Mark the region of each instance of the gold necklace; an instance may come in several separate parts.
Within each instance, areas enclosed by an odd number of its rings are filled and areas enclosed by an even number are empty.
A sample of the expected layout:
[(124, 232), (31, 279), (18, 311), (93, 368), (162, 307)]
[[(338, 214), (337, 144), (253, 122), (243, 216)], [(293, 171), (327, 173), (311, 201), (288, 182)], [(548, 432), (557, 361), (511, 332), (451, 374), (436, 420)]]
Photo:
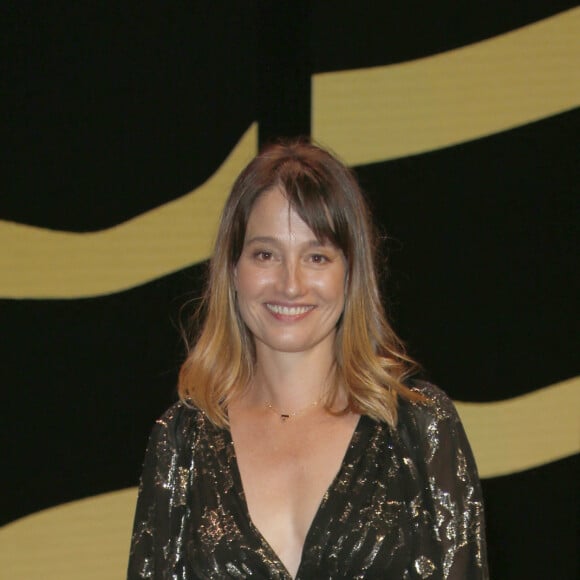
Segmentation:
[(314, 402), (294, 412), (288, 413), (282, 413), (277, 409), (269, 402), (265, 403), (266, 408), (271, 411), (275, 414), (279, 416), (280, 420), (284, 423), (289, 420), (294, 418), (304, 413), (310, 409), (317, 406), (321, 402), (322, 396)]

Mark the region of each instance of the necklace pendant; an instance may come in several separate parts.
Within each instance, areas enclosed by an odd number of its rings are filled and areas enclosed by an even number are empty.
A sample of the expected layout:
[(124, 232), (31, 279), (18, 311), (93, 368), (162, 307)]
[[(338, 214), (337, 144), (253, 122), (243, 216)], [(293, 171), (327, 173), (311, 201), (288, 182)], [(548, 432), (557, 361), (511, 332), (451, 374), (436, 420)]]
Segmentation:
[(265, 402), (265, 407), (273, 413), (279, 417), (281, 422), (284, 423), (291, 419), (296, 417), (317, 406), (321, 399), (318, 399), (309, 405), (305, 407), (294, 412), (288, 413), (282, 413), (277, 409), (269, 402)]

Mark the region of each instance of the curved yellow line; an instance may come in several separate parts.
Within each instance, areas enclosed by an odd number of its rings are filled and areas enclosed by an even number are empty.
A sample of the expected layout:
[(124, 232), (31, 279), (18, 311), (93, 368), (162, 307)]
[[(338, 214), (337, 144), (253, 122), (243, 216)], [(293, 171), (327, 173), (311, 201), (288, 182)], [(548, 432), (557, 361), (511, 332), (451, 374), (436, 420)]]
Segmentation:
[(129, 553), (131, 531), (137, 493), (137, 488), (131, 488), (60, 505), (25, 517), (0, 528), (0, 577), (14, 580), (29, 580), (35, 578), (46, 580), (81, 580), (124, 579)]
[(502, 401), (486, 403), (475, 403), (457, 402), (456, 406), (464, 425), (478, 464), (480, 475), (484, 479), (519, 472), (580, 453), (580, 376), (573, 378), (522, 396)]
[[(10, 580), (27, 580), (32, 577), (47, 580), (95, 580), (103, 578), (123, 578), (126, 567), (137, 487), (88, 498), (54, 507), (25, 517), (0, 528), (0, 569)], [(474, 450), (482, 478), (512, 473), (534, 467), (580, 452), (578, 415), (580, 388), (580, 376), (510, 400), (488, 403), (456, 403)]]
[(197, 189), (178, 199), (112, 228), (92, 233), (75, 233), (55, 231), (0, 220), (0, 298), (80, 298), (121, 291), (163, 276), (209, 258), (220, 214), (234, 179), (256, 153), (258, 146), (257, 124), (253, 124), (242, 137), (228, 157), (212, 177)]
[(466, 47), (410, 62), (373, 68), (318, 74), (312, 78), (312, 132), (315, 139), (336, 151), (348, 165), (361, 165), (433, 150), (492, 134), (572, 109), (580, 105), (580, 7), (514, 31)]

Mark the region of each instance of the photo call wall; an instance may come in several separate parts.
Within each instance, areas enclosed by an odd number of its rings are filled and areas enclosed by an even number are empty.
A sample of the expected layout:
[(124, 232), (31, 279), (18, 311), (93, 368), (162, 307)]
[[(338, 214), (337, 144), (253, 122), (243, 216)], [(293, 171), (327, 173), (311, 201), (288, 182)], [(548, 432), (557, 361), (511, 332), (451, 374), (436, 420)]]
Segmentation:
[(559, 0), (436, 2), (270, 1), (266, 0), (169, 2), (6, 2), (1, 13), (3, 147), (0, 198), (0, 298), (3, 480), (0, 498), (0, 577), (10, 579), (79, 580), (124, 578), (138, 481), (148, 435), (156, 418), (176, 399), (176, 376), (185, 353), (180, 331), (200, 297), (221, 208), (235, 177), (262, 145), (279, 136), (308, 135), (333, 151), (357, 173), (384, 238), (381, 286), (389, 315), (428, 377), (455, 400), (477, 459), (485, 500), (491, 578), (575, 580), (579, 575), (577, 550), (580, 381), (576, 316), (580, 101), (580, 11), (575, 2)]

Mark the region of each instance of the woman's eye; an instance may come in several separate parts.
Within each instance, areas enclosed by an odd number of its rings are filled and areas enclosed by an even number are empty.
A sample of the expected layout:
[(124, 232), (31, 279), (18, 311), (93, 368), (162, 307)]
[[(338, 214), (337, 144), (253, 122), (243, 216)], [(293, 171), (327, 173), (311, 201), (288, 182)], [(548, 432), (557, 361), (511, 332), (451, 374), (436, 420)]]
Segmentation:
[(259, 250), (254, 253), (254, 256), (257, 260), (262, 261), (268, 261), (272, 259), (273, 255), (273, 253), (269, 251), (263, 250)]
[(310, 259), (313, 263), (317, 264), (321, 264), (325, 263), (329, 261), (328, 257), (322, 254), (313, 254)]

